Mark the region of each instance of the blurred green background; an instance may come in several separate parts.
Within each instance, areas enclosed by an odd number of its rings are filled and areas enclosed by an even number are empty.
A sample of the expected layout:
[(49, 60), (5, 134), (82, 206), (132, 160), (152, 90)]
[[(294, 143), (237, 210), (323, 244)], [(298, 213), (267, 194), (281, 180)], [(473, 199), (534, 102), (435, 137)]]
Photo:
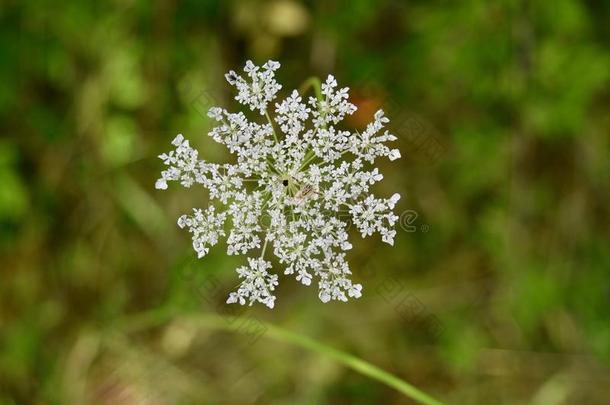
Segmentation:
[[(450, 404), (607, 404), (610, 366), (610, 2), (564, 0), (434, 1), (363, 0), (297, 1), (28, 1), (4, 0), (0, 6), (0, 277), (0, 404), (406, 404), (414, 402), (395, 390), (339, 364), (328, 356), (268, 336), (263, 321), (368, 361)], [(349, 86), (359, 111), (346, 125), (360, 129), (382, 105), (391, 119), (404, 158), (381, 166), (386, 178), (376, 191), (386, 197), (399, 190), (402, 227), (394, 247), (353, 234), (354, 248), (348, 256), (358, 282), (364, 284), (364, 297), (349, 303), (320, 304), (314, 287), (305, 288), (289, 277), (281, 277), (276, 308), (228, 309), (223, 300), (236, 283), (235, 269), (245, 258), (225, 256), (221, 245), (200, 261), (195, 258), (188, 234), (177, 229), (175, 218), (193, 208), (207, 205), (202, 189), (158, 191), (153, 188), (163, 164), (155, 156), (170, 149), (169, 143), (178, 132), (191, 139), (206, 160), (225, 161), (229, 154), (205, 135), (212, 126), (204, 112), (213, 104), (237, 108), (222, 74), (241, 67), (248, 58), (260, 64), (271, 58), (283, 63), (278, 76), (286, 91), (299, 86), (308, 76), (334, 73), (340, 85)], [(229, 331), (209, 326), (198, 317), (226, 320)]]

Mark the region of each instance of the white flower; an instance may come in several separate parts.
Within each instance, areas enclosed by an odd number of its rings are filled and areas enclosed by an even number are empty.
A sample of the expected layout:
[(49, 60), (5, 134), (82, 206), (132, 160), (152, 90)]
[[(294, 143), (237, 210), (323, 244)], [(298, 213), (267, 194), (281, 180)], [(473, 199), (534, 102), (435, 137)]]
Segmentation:
[(296, 143), (298, 141), (297, 136), (300, 134), (304, 127), (304, 121), (308, 119), (311, 110), (301, 102), (303, 100), (299, 95), (297, 90), (293, 90), (292, 95), (282, 102), (276, 105), (276, 121), (285, 135), (292, 143)]
[(385, 145), (397, 138), (384, 129), (389, 121), (381, 110), (375, 113), (374, 119), (363, 132), (353, 133), (334, 127), (357, 108), (348, 101), (348, 88), (338, 89), (336, 80), (332, 75), (321, 85), (321, 99), (310, 97), (306, 104), (295, 89), (288, 98), (274, 104), (274, 111), (269, 108), (281, 87), (274, 78), (280, 63), (269, 61), (260, 68), (248, 61), (244, 69), (247, 79), (231, 71), (225, 77), (237, 90), (236, 101), (267, 117), (263, 122), (251, 122), (242, 112), (232, 113), (218, 107), (211, 108), (208, 115), (219, 124), (208, 133), (213, 140), (226, 146), (235, 157), (235, 163), (215, 164), (200, 160), (197, 152), (181, 134), (172, 141), (176, 149), (160, 156), (166, 166), (154, 187), (167, 190), (168, 182), (176, 181), (186, 187), (199, 184), (208, 190), (211, 205), (205, 210), (193, 209), (193, 215), (182, 215), (177, 224), (192, 234), (193, 246), (199, 257), (205, 256), (221, 237), (227, 237), (227, 254), (232, 255), (248, 255), (248, 265), (236, 269), (241, 282), (236, 292), (230, 293), (227, 303), (251, 304), (257, 301), (273, 309), (275, 301), (274, 291), (278, 283), (278, 275), (270, 272), (272, 265), (264, 256), (270, 252), (276, 257), (285, 275), (295, 275), (296, 280), (307, 286), (317, 279), (320, 301), (327, 302), (333, 300), (345, 301), (362, 296), (362, 286), (351, 282), (351, 272), (344, 253), (353, 247), (348, 240), (347, 230), (352, 222), (364, 238), (378, 232), (385, 243), (393, 244), (396, 233), (394, 227), (398, 219), (393, 210), (401, 195), (395, 194), (388, 199), (378, 198), (371, 194), (371, 186), (383, 179), (383, 175), (372, 165), (378, 157), (394, 160), (400, 157), (400, 152)]
[(272, 293), (278, 284), (278, 276), (269, 274), (267, 270), (271, 268), (271, 264), (261, 258), (254, 259), (248, 257), (248, 266), (238, 267), (237, 272), (240, 278), (244, 280), (237, 292), (230, 293), (227, 303), (234, 303), (238, 302), (243, 306), (247, 300), (250, 306), (257, 301), (264, 304), (270, 308), (274, 307), (275, 296)]
[(349, 88), (345, 87), (336, 91), (337, 83), (333, 76), (329, 75), (325, 83), (322, 84), (321, 89), (322, 94), (324, 97), (322, 101), (310, 96), (309, 103), (315, 108), (312, 110), (313, 116), (313, 122), (315, 127), (323, 127), (331, 123), (336, 124), (343, 120), (346, 114), (349, 115), (356, 111), (356, 106), (348, 102), (348, 94)]
[(382, 240), (387, 243), (392, 245), (396, 232), (393, 228), (398, 218), (392, 211), (396, 203), (400, 198), (400, 194), (395, 194), (389, 199), (376, 199), (373, 195), (369, 195), (365, 200), (350, 207), (350, 212), (358, 229), (359, 229), (363, 238), (367, 236), (371, 235), (375, 232), (379, 232), (382, 236)]
[(267, 103), (273, 100), (276, 93), (282, 88), (275, 79), (275, 72), (280, 66), (279, 62), (269, 61), (261, 69), (248, 60), (244, 68), (244, 72), (248, 75), (250, 80), (248, 82), (232, 70), (225, 75), (226, 80), (238, 89), (238, 93), (235, 99), (239, 102), (248, 106), (253, 110), (258, 109), (261, 115), (265, 114)]
[(226, 218), (226, 213), (215, 214), (215, 210), (214, 206), (209, 206), (205, 213), (200, 209), (193, 209), (194, 215), (192, 216), (182, 215), (177, 222), (180, 228), (187, 227), (192, 234), (193, 248), (198, 254), (199, 259), (204, 256), (209, 252), (209, 246), (215, 245), (218, 241), (218, 236), (224, 236), (223, 226)]
[(374, 121), (368, 125), (365, 131), (361, 134), (357, 132), (355, 137), (352, 139), (350, 151), (355, 155), (373, 163), (376, 157), (387, 156), (391, 161), (400, 158), (400, 152), (396, 149), (390, 150), (385, 144), (385, 142), (397, 140), (395, 136), (391, 134), (386, 130), (382, 135), (377, 135), (389, 121), (382, 110), (378, 110), (374, 116)]

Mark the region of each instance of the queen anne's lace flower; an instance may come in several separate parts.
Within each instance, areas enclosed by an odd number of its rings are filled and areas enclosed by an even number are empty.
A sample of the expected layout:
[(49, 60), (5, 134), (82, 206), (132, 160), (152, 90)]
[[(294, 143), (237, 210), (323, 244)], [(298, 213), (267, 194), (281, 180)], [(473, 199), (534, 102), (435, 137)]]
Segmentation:
[(228, 303), (252, 304), (257, 301), (273, 308), (275, 301), (274, 291), (278, 283), (278, 275), (269, 272), (273, 265), (265, 257), (266, 251), (272, 251), (287, 275), (295, 275), (296, 280), (307, 286), (317, 279), (320, 300), (324, 302), (361, 297), (362, 286), (351, 282), (351, 272), (344, 252), (351, 249), (347, 232), (349, 222), (353, 222), (363, 238), (378, 232), (385, 243), (392, 244), (396, 233), (394, 227), (398, 219), (393, 210), (401, 195), (395, 194), (388, 199), (378, 198), (370, 193), (370, 187), (384, 178), (377, 168), (365, 169), (379, 157), (400, 158), (400, 152), (386, 145), (397, 138), (384, 129), (389, 121), (381, 109), (375, 113), (373, 122), (362, 132), (351, 132), (333, 127), (357, 109), (348, 100), (348, 88), (338, 89), (336, 79), (330, 75), (322, 85), (320, 98), (311, 97), (305, 102), (295, 89), (288, 98), (275, 104), (273, 120), (269, 106), (282, 86), (275, 81), (275, 72), (280, 66), (278, 62), (269, 61), (261, 68), (248, 61), (244, 69), (247, 79), (231, 71), (225, 77), (237, 90), (236, 100), (267, 117), (266, 123), (251, 122), (242, 112), (232, 113), (215, 106), (207, 114), (219, 124), (208, 133), (217, 142), (224, 144), (236, 158), (235, 164), (212, 164), (199, 159), (197, 152), (181, 134), (172, 141), (175, 150), (159, 156), (167, 167), (156, 182), (156, 189), (166, 189), (168, 181), (177, 181), (185, 187), (200, 184), (208, 190), (211, 202), (218, 201), (205, 210), (193, 209), (193, 215), (182, 215), (177, 224), (192, 234), (193, 246), (199, 258), (205, 256), (221, 237), (227, 236), (227, 254), (244, 255), (260, 249), (254, 258), (248, 257), (248, 265), (236, 269), (241, 282), (237, 290), (229, 295)]

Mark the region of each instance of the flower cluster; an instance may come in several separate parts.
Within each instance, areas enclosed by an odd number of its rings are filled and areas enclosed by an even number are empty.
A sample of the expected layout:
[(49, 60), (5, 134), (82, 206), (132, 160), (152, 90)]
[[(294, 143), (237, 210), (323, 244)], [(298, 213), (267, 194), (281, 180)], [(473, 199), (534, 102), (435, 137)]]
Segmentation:
[(386, 144), (397, 139), (384, 128), (388, 121), (381, 109), (375, 113), (373, 120), (362, 133), (340, 130), (334, 126), (357, 109), (348, 99), (348, 88), (338, 88), (335, 78), (329, 75), (319, 90), (318, 96), (305, 99), (295, 90), (285, 99), (271, 105), (281, 87), (275, 79), (275, 72), (280, 66), (278, 62), (270, 61), (259, 67), (248, 61), (244, 69), (245, 78), (230, 70), (225, 79), (238, 90), (235, 100), (266, 117), (262, 122), (251, 121), (242, 112), (232, 113), (216, 106), (207, 113), (218, 124), (208, 133), (215, 141), (225, 145), (235, 157), (236, 163), (215, 164), (200, 160), (197, 152), (181, 134), (173, 140), (174, 150), (160, 156), (166, 166), (155, 186), (165, 190), (169, 181), (177, 181), (186, 188), (198, 183), (209, 191), (210, 205), (206, 210), (194, 209), (192, 215), (182, 215), (178, 220), (179, 227), (188, 229), (192, 236), (193, 247), (199, 258), (205, 256), (221, 237), (227, 237), (227, 255), (249, 255), (247, 264), (236, 269), (241, 282), (237, 290), (229, 294), (228, 303), (252, 304), (257, 301), (273, 309), (275, 301), (274, 291), (278, 283), (278, 275), (271, 272), (272, 265), (265, 255), (272, 252), (286, 275), (295, 275), (295, 279), (308, 287), (316, 279), (321, 302), (361, 297), (362, 286), (351, 281), (351, 272), (344, 253), (352, 247), (348, 239), (347, 229), (351, 221), (364, 238), (377, 232), (385, 243), (392, 244), (396, 233), (394, 227), (398, 218), (392, 211), (400, 197), (397, 193), (388, 198), (376, 198), (370, 191), (371, 186), (384, 178), (378, 169), (369, 167), (381, 156), (394, 160), (400, 157), (399, 149), (392, 149)]

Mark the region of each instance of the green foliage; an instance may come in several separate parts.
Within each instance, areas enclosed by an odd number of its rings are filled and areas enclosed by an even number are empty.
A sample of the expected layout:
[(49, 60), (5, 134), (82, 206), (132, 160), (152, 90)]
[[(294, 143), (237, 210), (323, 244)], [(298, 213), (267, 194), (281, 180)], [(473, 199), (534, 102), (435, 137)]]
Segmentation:
[[(156, 2), (8, 1), (0, 5), (0, 119), (3, 134), (0, 148), (0, 403), (80, 403), (401, 403), (412, 385), (448, 403), (605, 403), (610, 354), (610, 232), (610, 42), (610, 7), (605, 2), (557, 1), (317, 1), (275, 0)], [(177, 229), (172, 219), (196, 206), (205, 206), (207, 196), (201, 191), (162, 193), (153, 188), (161, 166), (156, 158), (179, 131), (192, 138), (206, 159), (220, 161), (232, 158), (205, 135), (211, 125), (205, 113), (212, 103), (231, 105), (232, 96), (217, 79), (229, 68), (238, 68), (249, 57), (259, 62), (272, 58), (283, 62), (281, 82), (295, 89), (311, 76), (332, 73), (350, 89), (359, 111), (349, 125), (360, 128), (378, 107), (386, 108), (404, 158), (388, 168), (380, 194), (401, 190), (400, 211), (413, 210), (417, 215), (405, 216), (394, 249), (356, 235), (349, 259), (365, 297), (347, 305), (319, 303), (313, 289), (298, 288), (292, 280), (283, 279), (278, 294), (283, 305), (271, 312), (261, 308), (232, 309), (223, 304), (242, 259), (224, 255), (221, 248), (202, 260), (195, 260), (188, 236)], [(213, 320), (214, 327), (180, 321), (185, 313)]]

